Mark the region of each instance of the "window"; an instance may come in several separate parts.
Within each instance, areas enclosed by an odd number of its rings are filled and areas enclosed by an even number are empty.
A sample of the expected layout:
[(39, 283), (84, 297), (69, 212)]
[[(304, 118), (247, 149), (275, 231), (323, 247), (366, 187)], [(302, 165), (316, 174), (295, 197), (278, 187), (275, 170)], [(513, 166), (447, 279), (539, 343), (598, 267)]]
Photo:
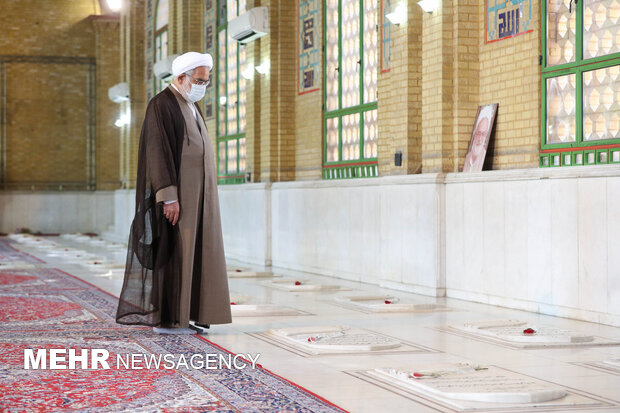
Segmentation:
[(223, 184), (244, 182), (246, 166), (246, 79), (241, 75), (246, 67), (246, 53), (244, 45), (239, 44), (228, 35), (227, 26), (228, 22), (245, 12), (246, 4), (245, 0), (220, 0), (218, 21), (217, 72), (217, 95), (216, 102), (218, 106), (217, 113), (217, 159), (218, 183)]
[(543, 34), (543, 88), (542, 147), (540, 161), (541, 167), (616, 163), (620, 163), (620, 0), (546, 0), (543, 4)]
[[(158, 0), (156, 8), (155, 17), (154, 51), (154, 61), (155, 63), (168, 56), (168, 29), (169, 7), (169, 0)], [(155, 78), (155, 93), (158, 93), (168, 86), (166, 80)]]
[(323, 179), (333, 179), (377, 176), (377, 77), (378, 55), (378, 0), (325, 0), (324, 17), (324, 124), (324, 146)]

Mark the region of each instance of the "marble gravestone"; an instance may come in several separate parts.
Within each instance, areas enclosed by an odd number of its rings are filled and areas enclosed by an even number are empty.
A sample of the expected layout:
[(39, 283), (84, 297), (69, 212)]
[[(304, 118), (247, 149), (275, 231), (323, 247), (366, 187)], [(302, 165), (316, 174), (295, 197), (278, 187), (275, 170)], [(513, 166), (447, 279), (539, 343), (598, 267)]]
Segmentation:
[(598, 346), (613, 346), (620, 345), (620, 341), (616, 341), (557, 327), (542, 325), (537, 325), (520, 320), (496, 320), (492, 321), (473, 322), (436, 328), (439, 330), (513, 348), (529, 349), (544, 348)]
[(97, 258), (95, 256), (83, 250), (69, 248), (61, 249), (56, 249), (52, 251), (49, 251), (46, 255), (50, 257), (57, 257), (66, 258), (75, 261), (85, 260)]
[(0, 262), (0, 272), (7, 270), (20, 269), (28, 269), (41, 268), (44, 264), (40, 263), (36, 263), (21, 261), (10, 261), (8, 262)]
[(231, 292), (230, 296), (231, 304), (233, 303), (236, 305), (245, 304), (249, 304), (251, 297), (247, 295), (245, 295), (234, 293)]
[(86, 242), (88, 242), (92, 240), (92, 237), (85, 235), (74, 235), (74, 236), (70, 238), (75, 241)]
[(244, 271), (239, 271), (235, 270), (231, 271), (229, 269), (228, 273), (228, 277), (231, 278), (265, 278), (274, 277), (274, 274), (271, 272), (266, 272)]
[(111, 279), (123, 280), (125, 271), (125, 268), (114, 268), (110, 269), (103, 268), (102, 267), (100, 272), (96, 272), (93, 274), (99, 277)]
[(430, 396), (440, 400), (447, 401), (461, 408), (473, 407), (477, 404), (503, 404), (516, 405), (544, 403), (564, 398), (568, 393), (565, 388), (531, 377), (492, 366), (483, 366), (467, 363), (455, 363), (416, 368), (381, 368), (367, 371), (370, 375), (419, 394)]
[(269, 332), (272, 335), (277, 337), (283, 341), (296, 346), (301, 347), (316, 353), (329, 352), (371, 352), (395, 349), (403, 345), (397, 340), (360, 329), (350, 328), (346, 326), (319, 326), (313, 327), (309, 326), (307, 327), (297, 327), (274, 329)]
[[(467, 323), (460, 327), (465, 331), (477, 334), (485, 335), (512, 342), (525, 343), (584, 343), (594, 341), (594, 336), (583, 334), (553, 327), (543, 326), (538, 327), (519, 320), (501, 320), (499, 321), (488, 321)], [(534, 329), (534, 333), (530, 334), (523, 333), (528, 328)]]
[(304, 314), (293, 308), (271, 304), (239, 304), (237, 305), (231, 305), (231, 313), (233, 317), (257, 317), (280, 316), (294, 316)]
[(451, 311), (447, 308), (436, 304), (425, 304), (401, 303), (399, 297), (380, 295), (359, 295), (351, 296), (337, 296), (333, 298), (336, 302), (345, 306), (366, 312), (379, 313), (406, 312), (428, 312)]
[(90, 258), (79, 263), (91, 269), (103, 269), (101, 268), (110, 269), (121, 269), (125, 268), (126, 264), (124, 263), (114, 261), (101, 257), (94, 259)]
[(241, 267), (227, 266), (227, 272), (238, 272), (249, 271), (249, 269)]
[(52, 241), (42, 238), (28, 234), (13, 234), (8, 237), (20, 243), (25, 245), (43, 249), (50, 248), (54, 248), (58, 246), (58, 244)]
[(296, 279), (284, 278), (267, 282), (264, 285), (278, 289), (291, 292), (321, 292), (343, 290), (339, 285), (329, 285), (316, 283), (305, 279)]
[(620, 358), (609, 358), (600, 360), (592, 361), (581, 362), (579, 361), (570, 363), (584, 367), (590, 368), (607, 373), (615, 374), (620, 376)]
[(251, 298), (249, 296), (236, 294), (231, 294), (230, 298), (231, 300), (231, 312), (233, 317), (257, 317), (280, 316), (290, 316), (307, 314), (296, 309), (289, 307), (271, 304), (256, 304), (251, 302)]

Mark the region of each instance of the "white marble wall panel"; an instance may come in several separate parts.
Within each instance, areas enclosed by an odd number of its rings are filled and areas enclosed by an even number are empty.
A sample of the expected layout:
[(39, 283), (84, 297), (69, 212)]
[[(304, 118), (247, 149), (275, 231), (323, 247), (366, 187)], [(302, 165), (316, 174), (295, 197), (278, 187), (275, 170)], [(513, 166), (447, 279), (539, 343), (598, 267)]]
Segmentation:
[[(552, 214), (551, 207), (550, 180), (534, 180), (528, 182), (528, 211), (527, 220), (524, 224), (523, 230), (527, 231), (528, 259), (528, 273), (526, 278), (528, 294), (528, 301), (535, 303), (549, 303), (551, 295), (551, 218)], [(505, 185), (511, 185), (510, 181)]]
[[(468, 174), (433, 174), (336, 181), (317, 181), (219, 186), (223, 230), (227, 257), (250, 263), (310, 272), (432, 295), (442, 295), (446, 290), (447, 296), (616, 325), (620, 324), (620, 171), (612, 166), (499, 171)], [(133, 216), (133, 191), (116, 191), (112, 198), (104, 193), (90, 194), (92, 214), (85, 213), (79, 193), (60, 199), (47, 199), (31, 195), (27, 202), (18, 196), (0, 192), (0, 231), (13, 231), (11, 225), (32, 226), (33, 219), (47, 226), (40, 230), (73, 231), (97, 230), (108, 219), (110, 200), (115, 206), (112, 233), (121, 234), (124, 242)], [(80, 219), (82, 227), (59, 227), (59, 214), (50, 210), (68, 212)]]
[(467, 285), (467, 278), (464, 271), (466, 257), (469, 261), (469, 256), (466, 256), (464, 238), (465, 238), (465, 223), (464, 216), (465, 212), (464, 205), (464, 184), (458, 183), (446, 186), (446, 201), (445, 228), (449, 228), (450, 236), (445, 238), (446, 246), (445, 255), (451, 259), (446, 260), (446, 284), (451, 286), (451, 288), (459, 291), (466, 290)]
[(103, 237), (111, 241), (125, 243), (127, 243), (130, 229), (135, 213), (135, 190), (116, 190), (114, 193), (114, 198), (113, 202), (114, 208), (114, 222), (102, 234)]
[(296, 269), (358, 281), (371, 282), (436, 295), (438, 282), (444, 278), (439, 276), (438, 199), (435, 175), (394, 177), (366, 180), (277, 183), (273, 185), (272, 206), (272, 246), (273, 266)]
[(114, 198), (114, 192), (109, 191), (51, 192), (39, 192), (5, 191), (0, 193), (0, 232), (13, 232), (18, 228), (27, 228), (33, 231), (49, 232), (101, 232), (113, 224), (115, 211)]
[(504, 256), (504, 295), (519, 300), (527, 300), (528, 291), (526, 282), (528, 271), (528, 232), (524, 225), (527, 221), (528, 208), (527, 187), (526, 182), (518, 181), (514, 181), (509, 191), (504, 191), (504, 230), (503, 232), (505, 253)]
[(496, 296), (503, 296), (505, 291), (505, 242), (504, 238), (505, 230), (505, 203), (504, 196), (505, 188), (502, 182), (490, 182), (483, 187), (483, 204), (481, 209), (483, 212), (483, 238), (480, 246), (482, 251), (484, 262), (481, 277), (490, 294)]
[(580, 179), (578, 183), (579, 203), (578, 209), (579, 227), (579, 307), (588, 310), (603, 312), (607, 311), (607, 241), (607, 195), (606, 178)]
[[(611, 314), (620, 315), (620, 177), (608, 177), (606, 181), (607, 209), (607, 260), (608, 280), (607, 297), (608, 307), (607, 314)], [(608, 324), (610, 323), (606, 320), (600, 320)]]
[[(478, 183), (474, 183), (464, 187), (463, 202), (463, 239), (464, 261), (461, 270), (467, 290), (482, 291), (485, 286), (485, 281), (483, 278), (483, 272), (485, 267), (484, 252), (484, 215), (483, 203), (484, 197), (483, 184)], [(446, 237), (451, 238), (451, 229), (446, 227)], [(449, 209), (445, 212), (448, 214)]]
[(578, 203), (579, 197), (577, 180), (571, 179), (551, 180), (551, 245), (550, 258), (551, 280), (551, 295), (549, 303), (560, 306), (571, 307), (578, 303), (579, 285), (579, 220)]
[(270, 247), (269, 241), (271, 237), (270, 215), (271, 213), (269, 184), (256, 184), (232, 185), (219, 185), (220, 208), (222, 223), (222, 229), (224, 240), (226, 257), (261, 266), (267, 266), (271, 264)]
[[(448, 174), (446, 178), (446, 285), (448, 296), (616, 325), (620, 324), (620, 211), (620, 170), (609, 166), (541, 170), (497, 171), (480, 174)], [(481, 243), (484, 247), (482, 251), (476, 249)]]

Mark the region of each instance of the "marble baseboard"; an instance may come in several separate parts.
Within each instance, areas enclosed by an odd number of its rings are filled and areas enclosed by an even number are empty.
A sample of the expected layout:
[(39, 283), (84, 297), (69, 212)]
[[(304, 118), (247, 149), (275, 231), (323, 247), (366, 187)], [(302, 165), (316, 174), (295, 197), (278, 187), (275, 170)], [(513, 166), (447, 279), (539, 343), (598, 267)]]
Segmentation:
[(496, 296), (480, 292), (466, 291), (449, 288), (446, 291), (446, 296), (450, 298), (454, 298), (466, 301), (476, 302), (486, 304), (543, 314), (566, 318), (586, 321), (615, 326), (620, 326), (620, 315), (594, 311), (572, 307), (568, 307), (542, 303), (523, 299), (507, 297)]

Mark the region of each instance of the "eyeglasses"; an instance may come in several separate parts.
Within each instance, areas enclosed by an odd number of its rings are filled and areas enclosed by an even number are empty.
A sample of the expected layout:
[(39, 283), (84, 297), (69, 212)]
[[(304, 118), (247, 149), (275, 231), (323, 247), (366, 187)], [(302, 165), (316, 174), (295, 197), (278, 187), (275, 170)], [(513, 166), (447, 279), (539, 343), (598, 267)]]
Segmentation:
[(194, 78), (193, 76), (187, 73), (184, 74), (192, 79), (193, 79), (196, 85), (203, 85), (207, 86), (210, 84), (210, 80), (203, 80)]

